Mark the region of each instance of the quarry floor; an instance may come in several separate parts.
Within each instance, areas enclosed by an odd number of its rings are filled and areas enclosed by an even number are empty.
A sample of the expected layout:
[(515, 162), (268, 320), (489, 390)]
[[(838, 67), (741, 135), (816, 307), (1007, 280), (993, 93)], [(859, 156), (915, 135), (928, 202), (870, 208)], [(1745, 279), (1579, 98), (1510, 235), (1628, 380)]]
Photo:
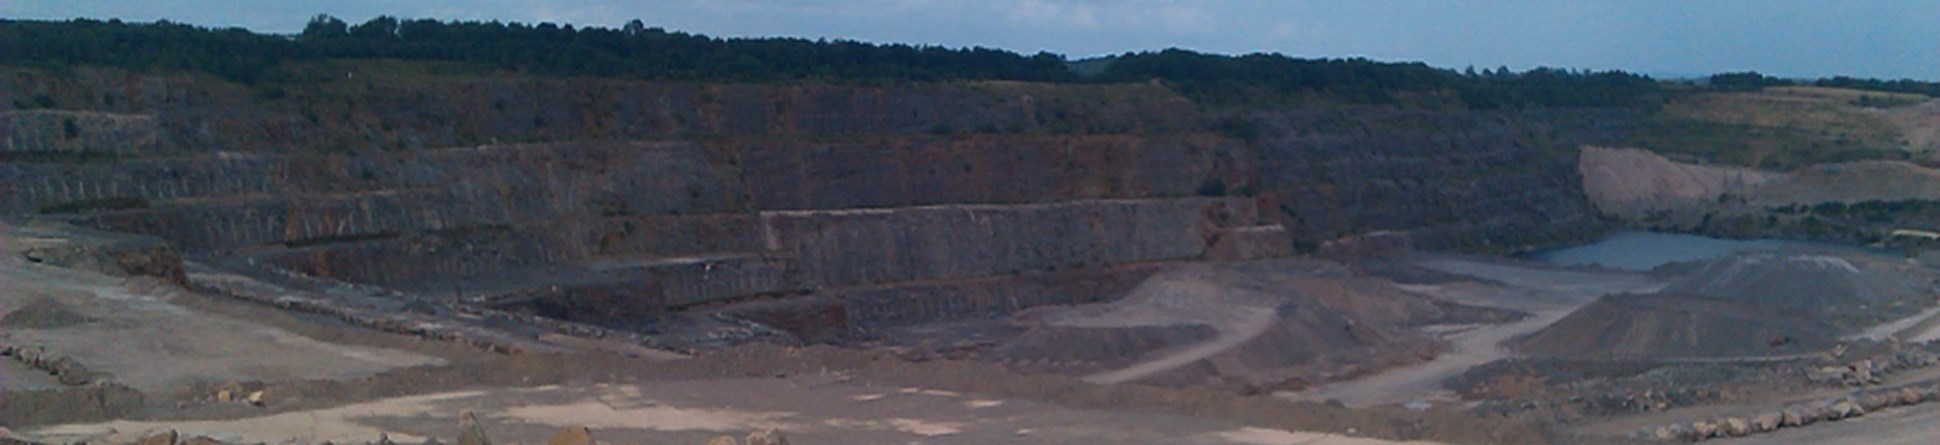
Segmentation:
[[(357, 328), (332, 319), (289, 312), (198, 293), (160, 279), (116, 277), (24, 261), (21, 250), (64, 241), (7, 227), (0, 254), (0, 314), (33, 302), (50, 302), (81, 317), (81, 323), (52, 326), (0, 325), (0, 338), (9, 344), (42, 347), (143, 394), (143, 401), (106, 402), (121, 413), (87, 419), (100, 400), (84, 395), (27, 400), (21, 393), (62, 390), (54, 377), (11, 360), (0, 361), (0, 395), (15, 395), (13, 406), (30, 412), (1, 431), (48, 443), (126, 443), (163, 428), (235, 443), (364, 443), (384, 435), (403, 443), (456, 438), (461, 413), (473, 412), (498, 443), (540, 443), (561, 425), (585, 425), (606, 443), (704, 443), (711, 437), (779, 427), (796, 443), (1040, 444), (1109, 442), (1137, 444), (1383, 444), (1399, 442), (1248, 426), (1231, 420), (1133, 409), (1092, 409), (1013, 397), (989, 396), (922, 386), (923, 375), (947, 381), (979, 380), (998, 370), (912, 364), (885, 377), (854, 371), (887, 357), (824, 348), (735, 350), (703, 358), (624, 357), (602, 352), (498, 354), (442, 342)], [(235, 399), (260, 389), (262, 406), (221, 399), (233, 387)]]
[(1642, 274), (1615, 271), (1591, 272), (1537, 268), (1522, 264), (1469, 257), (1449, 257), (1418, 258), (1416, 264), (1437, 271), (1489, 280), (1501, 284), (1491, 285), (1462, 282), (1448, 284), (1402, 285), (1411, 291), (1435, 296), (1465, 304), (1514, 310), (1528, 314), (1523, 320), (1494, 325), (1451, 326), (1443, 337), (1451, 344), (1450, 349), (1432, 360), (1411, 366), (1386, 370), (1366, 377), (1280, 395), (1298, 400), (1337, 400), (1351, 407), (1361, 407), (1410, 403), (1448, 403), (1457, 401), (1456, 395), (1442, 387), (1442, 382), (1471, 368), (1514, 355), (1501, 344), (1514, 337), (1531, 333), (1550, 325), (1577, 308), (1603, 295), (1627, 292), (1647, 292), (1663, 285)]
[[(1411, 290), (1467, 304), (1513, 309), (1532, 314), (1521, 320), (1497, 325), (1428, 327), (1450, 340), (1451, 350), (1433, 360), (1299, 392), (1255, 396), (1131, 384), (1098, 385), (1218, 349), (1232, 339), (1218, 338), (1113, 376), (1019, 375), (995, 364), (946, 361), (910, 362), (892, 354), (827, 347), (748, 346), (699, 356), (621, 356), (596, 347), (583, 352), (499, 354), (446, 342), (355, 327), (331, 318), (279, 310), (189, 290), (157, 278), (112, 276), (27, 262), (18, 252), (63, 240), (0, 226), (0, 314), (39, 301), (53, 301), (85, 321), (55, 326), (0, 325), (0, 343), (44, 347), (143, 394), (142, 400), (105, 401), (87, 394), (37, 398), (27, 415), (0, 430), (45, 443), (126, 443), (155, 430), (170, 429), (234, 443), (365, 443), (384, 435), (403, 444), (458, 436), (460, 415), (473, 412), (498, 443), (541, 443), (560, 426), (585, 425), (606, 444), (704, 443), (712, 437), (777, 427), (798, 444), (1048, 444), (1085, 443), (1245, 445), (1320, 444), (1543, 443), (1528, 436), (1496, 443), (1487, 431), (1441, 442), (1386, 440), (1359, 436), (1406, 437), (1410, 428), (1460, 431), (1469, 415), (1440, 382), (1479, 364), (1510, 356), (1500, 342), (1542, 327), (1601, 294), (1652, 289), (1661, 283), (1642, 273), (1545, 268), (1497, 258), (1429, 254), (1410, 261), (1439, 272), (1482, 278), (1487, 282), (1407, 285)], [(1940, 408), (1930, 404), (1723, 443), (1927, 443)], [(9, 359), (0, 361), (0, 397), (64, 390), (58, 379)], [(1318, 410), (1288, 400), (1337, 401), (1352, 410)], [(261, 390), (261, 405), (222, 400), (234, 387), (232, 399)], [(1429, 409), (1403, 409), (1396, 404), (1430, 401)], [(1320, 425), (1346, 426), (1346, 434), (1321, 432)], [(115, 414), (87, 414), (106, 403)], [(1231, 336), (1250, 334), (1240, 319)]]

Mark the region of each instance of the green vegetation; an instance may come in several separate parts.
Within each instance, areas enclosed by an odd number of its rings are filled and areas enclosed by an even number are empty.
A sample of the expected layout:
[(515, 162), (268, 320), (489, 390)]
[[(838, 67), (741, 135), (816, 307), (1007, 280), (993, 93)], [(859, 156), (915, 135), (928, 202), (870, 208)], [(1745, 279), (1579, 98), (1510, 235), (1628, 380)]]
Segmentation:
[(1880, 159), (1907, 159), (1910, 153), (1894, 147), (1873, 145), (1861, 141), (1821, 137), (1818, 133), (1796, 128), (1768, 127), (1656, 116), (1643, 120), (1632, 133), (1631, 144), (1661, 153), (1683, 155), (1708, 162), (1782, 170), (1819, 163)]
[(1822, 87), (1881, 92), (1914, 94), (1940, 98), (1940, 82), (1929, 82), (1910, 79), (1888, 80), (1857, 78), (1842, 76), (1820, 79), (1808, 82), (1803, 82), (1765, 75), (1754, 71), (1715, 74), (1709, 77), (1707, 83), (1710, 88), (1717, 91), (1757, 91), (1769, 87), (1807, 85)]
[(1201, 102), (1218, 105), (1271, 106), (1296, 105), (1311, 101), (1463, 107), (1477, 109), (1494, 109), (1536, 107), (1596, 107), (1641, 105), (1658, 99), (1659, 85), (1647, 77), (1618, 71), (1596, 72), (1541, 68), (1519, 73), (1504, 69), (1458, 72), (1417, 63), (1390, 63), (1359, 59), (1301, 59), (1275, 54), (1254, 54), (1233, 57), (1173, 49), (1157, 52), (1131, 53), (1115, 57), (1093, 79), (1110, 82), (1132, 82), (1159, 79), (1177, 87), (1180, 92)]
[[(398, 62), (437, 76), (487, 73), (714, 82), (815, 82), (861, 84), (967, 81), (1015, 81), (1039, 83), (1158, 83), (1207, 106), (1270, 107), (1341, 103), (1480, 110), (1585, 107), (1652, 107), (1685, 92), (1630, 72), (1538, 68), (1518, 73), (1505, 68), (1456, 71), (1418, 63), (1377, 62), (1365, 59), (1305, 59), (1276, 54), (1228, 56), (1173, 49), (1075, 61), (1048, 52), (1028, 55), (988, 48), (957, 48), (790, 38), (718, 38), (653, 28), (636, 19), (620, 28), (380, 17), (355, 25), (320, 14), (297, 35), (258, 34), (241, 28), (212, 29), (170, 22), (134, 23), (80, 19), (62, 22), (0, 19), (0, 65), (58, 70), (78, 66), (102, 66), (145, 72), (197, 72), (255, 86), (260, 99), (280, 100), (288, 93), (277, 85), (314, 80), (314, 66), (342, 61)], [(1940, 83), (1906, 80), (1888, 81), (1840, 77), (1816, 81), (1816, 85), (1940, 97)], [(1713, 75), (1708, 91), (1750, 91), (1798, 82), (1748, 72)], [(1906, 101), (1884, 96), (1856, 98), (1859, 106), (1889, 107)], [(53, 108), (52, 100), (14, 98), (15, 107)]]
[(1719, 75), (1754, 91), (1720, 91), (1719, 84), (1708, 90), (1681, 94), (1638, 123), (1630, 144), (1669, 154), (1681, 154), (1704, 161), (1776, 169), (1787, 169), (1810, 164), (1875, 159), (1908, 159), (1910, 155), (1902, 111), (1890, 109), (1931, 100), (1919, 95), (1809, 86), (1767, 86), (1777, 81), (1750, 73)]
[(0, 20), (0, 54), (7, 54), (2, 63), (19, 66), (55, 68), (77, 65), (108, 66), (143, 71), (200, 71), (243, 83), (277, 79), (276, 68), (288, 62), (330, 59), (389, 59), (461, 62), (487, 69), (549, 75), (719, 81), (765, 81), (819, 79), (849, 81), (928, 81), (970, 79), (997, 79), (1054, 82), (1075, 79), (1060, 56), (1042, 53), (1029, 57), (1006, 51), (982, 48), (954, 49), (938, 47), (778, 38), (720, 39), (647, 27), (637, 20), (620, 29), (491, 22), (448, 22), (381, 17), (353, 26), (332, 17), (318, 16), (296, 37), (257, 34), (240, 28), (210, 29), (166, 22), (134, 23), (76, 20), (65, 22)]
[[(1258, 54), (1234, 57), (1170, 50), (1067, 63), (1062, 56), (1046, 53), (1027, 56), (1001, 50), (782, 38), (717, 38), (651, 28), (636, 20), (619, 29), (519, 23), (413, 20), (379, 17), (355, 26), (329, 16), (315, 16), (298, 36), (262, 35), (238, 28), (210, 29), (168, 22), (130, 23), (79, 19), (65, 22), (0, 20), (0, 64), (57, 69), (80, 65), (105, 66), (148, 72), (200, 72), (251, 85), (304, 80), (306, 66), (330, 60), (396, 60), (436, 66), (440, 75), (503, 72), (545, 75), (695, 81), (760, 82), (795, 81), (870, 83), (995, 80), (1055, 83), (1115, 83), (1159, 80), (1203, 104), (1271, 107), (1312, 102), (1382, 104), (1489, 109), (1531, 107), (1627, 106), (1653, 96), (1657, 84), (1646, 77), (1618, 72), (1579, 72), (1545, 68), (1519, 73), (1506, 70), (1460, 73), (1419, 63), (1387, 63), (1358, 59), (1300, 59), (1280, 55)], [(259, 91), (264, 99), (280, 99), (282, 90), (271, 87)]]
[(1909, 79), (1892, 80), (1866, 79), (1839, 76), (1813, 82), (1816, 86), (1899, 93), (1917, 94), (1932, 97), (1940, 97), (1940, 82), (1928, 82)]

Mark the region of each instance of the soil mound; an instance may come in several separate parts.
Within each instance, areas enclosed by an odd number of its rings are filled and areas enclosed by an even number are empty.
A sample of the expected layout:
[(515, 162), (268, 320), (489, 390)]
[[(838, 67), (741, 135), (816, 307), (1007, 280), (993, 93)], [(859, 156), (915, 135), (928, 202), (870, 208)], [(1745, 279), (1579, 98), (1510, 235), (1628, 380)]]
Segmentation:
[(1834, 253), (1787, 249), (1743, 252), (1713, 259), (1665, 266), (1658, 271), (1677, 275), (1659, 292), (1646, 295), (1614, 295), (1601, 298), (1540, 331), (1510, 342), (1516, 351), (1535, 356), (1594, 358), (1735, 358), (1781, 356), (1817, 352), (1831, 347), (1839, 336), (1859, 328), (1910, 315), (1925, 306), (1936, 276), (1931, 270), (1894, 259), (1856, 253)]
[(1041, 370), (1089, 372), (1119, 370), (1095, 377), (1102, 381), (1137, 381), (1148, 384), (1265, 387), (1323, 381), (1433, 356), (1442, 343), (1412, 327), (1431, 324), (1495, 321), (1509, 316), (1502, 311), (1469, 307), (1402, 290), (1386, 280), (1362, 275), (1336, 263), (1300, 260), (1279, 260), (1249, 263), (1185, 266), (1154, 275), (1117, 301), (1073, 307), (1042, 315), (1037, 325), (992, 351), (994, 358), (1013, 363), (1035, 363)]
[(1678, 294), (1608, 295), (1574, 312), (1550, 326), (1531, 335), (1513, 340), (1508, 344), (1516, 351), (1533, 356), (1608, 359), (1661, 359), (1769, 357), (1820, 352), (1835, 345), (1837, 329), (1830, 324), (1785, 314), (1764, 306), (1720, 299)]
[(1689, 271), (1666, 286), (1662, 293), (1673, 295), (1686, 295), (1770, 308), (1793, 316), (1824, 319), (1846, 329), (1908, 315), (1923, 305), (1922, 297), (1930, 295), (1936, 275), (1931, 270), (1890, 259), (1858, 254), (1837, 254), (1788, 250), (1746, 252), (1691, 264)]
[(48, 298), (36, 298), (0, 318), (0, 325), (12, 328), (39, 329), (56, 329), (84, 324), (94, 321), (63, 304)]

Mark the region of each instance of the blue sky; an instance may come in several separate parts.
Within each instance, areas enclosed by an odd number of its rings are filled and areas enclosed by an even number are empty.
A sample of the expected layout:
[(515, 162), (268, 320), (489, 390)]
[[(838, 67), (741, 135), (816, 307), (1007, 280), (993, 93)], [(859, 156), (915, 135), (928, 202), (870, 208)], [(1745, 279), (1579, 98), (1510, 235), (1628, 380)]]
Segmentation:
[(1025, 52), (1052, 51), (1074, 58), (1174, 47), (1221, 53), (1275, 52), (1304, 57), (1362, 57), (1394, 61), (1421, 61), (1444, 67), (1553, 67), (1627, 70), (1656, 75), (1690, 75), (1749, 70), (1790, 77), (1854, 76), (1940, 80), (1940, 0), (1812, 0), (1339, 0), (1335, 1), (1025, 0), (350, 0), (314, 1), (218, 0), (0, 0), (0, 17), (48, 19), (85, 17), (148, 21), (160, 19), (211, 26), (241, 26), (264, 32), (295, 33), (312, 14), (327, 13), (355, 23), (380, 15), (617, 26), (637, 17), (652, 26), (722, 36), (783, 36), (844, 38), (864, 41), (995, 47)]

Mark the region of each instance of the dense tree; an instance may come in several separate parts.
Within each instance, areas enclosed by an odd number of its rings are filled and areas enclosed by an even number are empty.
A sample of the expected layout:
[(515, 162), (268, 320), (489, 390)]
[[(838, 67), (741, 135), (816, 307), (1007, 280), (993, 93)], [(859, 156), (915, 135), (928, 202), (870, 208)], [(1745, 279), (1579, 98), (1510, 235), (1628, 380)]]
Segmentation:
[(1934, 97), (1940, 97), (1940, 82), (1928, 82), (1909, 79), (1892, 80), (1866, 79), (1839, 76), (1834, 78), (1821, 79), (1815, 82), (1816, 86), (1847, 88), (1876, 91), (1918, 94)]
[(1708, 78), (1708, 85), (1713, 89), (1727, 91), (1756, 91), (1767, 87), (1793, 85), (1793, 81), (1769, 76), (1753, 71), (1746, 72), (1722, 73), (1713, 75)]
[(1275, 105), (1317, 100), (1383, 104), (1414, 98), (1420, 103), (1452, 92), (1458, 105), (1481, 109), (1539, 106), (1570, 107), (1627, 106), (1649, 99), (1658, 89), (1656, 82), (1643, 76), (1620, 72), (1577, 72), (1545, 67), (1518, 74), (1504, 67), (1479, 73), (1434, 68), (1421, 63), (1388, 63), (1359, 59), (1299, 59), (1276, 54), (1254, 54), (1232, 57), (1173, 49), (1157, 52), (1133, 53), (1118, 56), (1095, 78), (1102, 81), (1131, 81), (1159, 79), (1175, 84), (1183, 93), (1214, 103), (1253, 105)]

